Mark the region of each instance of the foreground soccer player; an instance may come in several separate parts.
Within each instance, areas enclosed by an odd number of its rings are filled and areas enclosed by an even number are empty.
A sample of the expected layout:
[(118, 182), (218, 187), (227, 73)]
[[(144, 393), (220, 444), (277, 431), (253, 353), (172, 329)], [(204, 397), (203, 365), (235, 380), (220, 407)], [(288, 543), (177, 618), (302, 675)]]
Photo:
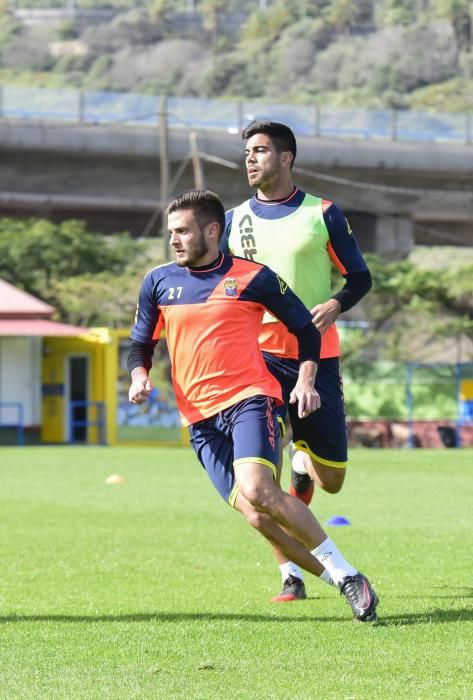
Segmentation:
[[(266, 264), (284, 278), (313, 314), (313, 322), (322, 335), (321, 356), (315, 386), (321, 398), (321, 409), (302, 421), (288, 399), (298, 370), (296, 341), (275, 317), (265, 316), (260, 342), (268, 368), (281, 384), (285, 403), (288, 409), (293, 435), (290, 451), (292, 465), (290, 492), (308, 504), (312, 498), (315, 483), (327, 492), (336, 493), (341, 489), (346, 474), (347, 456), (347, 436), (342, 387), (339, 364), (339, 341), (335, 323), (339, 314), (355, 305), (371, 288), (371, 277), (353, 234), (341, 210), (333, 203), (302, 191), (293, 185), (292, 170), (297, 151), (296, 141), (291, 128), (276, 122), (253, 122), (241, 133), (246, 145), (246, 166), (249, 186), (257, 189), (254, 197), (227, 213), (226, 230), (221, 245), (223, 251)], [(302, 573), (276, 551), (283, 582), (283, 592), (273, 598), (273, 602), (285, 602), (306, 597)], [(336, 295), (331, 293), (331, 270), (334, 264), (345, 278), (345, 285)]]
[(275, 407), (281, 403), (281, 387), (268, 370), (258, 345), (258, 336), (265, 309), (280, 319), (297, 338), (300, 367), (290, 398), (301, 419), (320, 407), (320, 398), (313, 386), (320, 349), (320, 334), (313, 324), (310, 312), (279, 277), (266, 266), (219, 253), (218, 246), (225, 222), (224, 208), (217, 195), (208, 191), (192, 190), (171, 201), (167, 209), (170, 243), (175, 252), (176, 262), (157, 267), (146, 274), (141, 289), (128, 364), (132, 381), (128, 396), (132, 403), (143, 403), (152, 389), (149, 377), (153, 351), (161, 331), (165, 327), (172, 368), (174, 390), (183, 425), (189, 426), (191, 444), (213, 484), (223, 498), (243, 514), (247, 521), (288, 558), (328, 583), (337, 585), (351, 607), (355, 618), (361, 621), (376, 620), (377, 598), (367, 579), (345, 560), (304, 503), (279, 489), (276, 483), (276, 468), (279, 452), (279, 430)]

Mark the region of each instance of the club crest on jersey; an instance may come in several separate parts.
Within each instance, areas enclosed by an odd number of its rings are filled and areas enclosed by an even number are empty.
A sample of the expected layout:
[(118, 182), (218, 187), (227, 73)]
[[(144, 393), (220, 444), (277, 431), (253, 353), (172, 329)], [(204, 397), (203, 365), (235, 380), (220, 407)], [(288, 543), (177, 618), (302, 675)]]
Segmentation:
[(237, 281), (233, 278), (227, 278), (224, 282), (223, 284), (225, 293), (225, 295), (230, 297), (234, 297), (237, 295), (238, 289), (238, 285)]

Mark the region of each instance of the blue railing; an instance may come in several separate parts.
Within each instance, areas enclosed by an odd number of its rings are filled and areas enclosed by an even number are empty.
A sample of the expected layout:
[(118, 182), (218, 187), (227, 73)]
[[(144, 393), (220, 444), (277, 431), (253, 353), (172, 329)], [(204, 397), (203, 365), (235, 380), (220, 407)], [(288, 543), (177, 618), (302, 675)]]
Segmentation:
[[(106, 422), (105, 403), (102, 401), (80, 401), (76, 400), (69, 403), (69, 443), (74, 444), (81, 442), (88, 443), (88, 433), (87, 428), (92, 427), (97, 427), (97, 444), (106, 445)], [(76, 437), (76, 429), (84, 428), (84, 440), (78, 440)], [(92, 416), (95, 411), (95, 417)]]
[(0, 428), (8, 428), (16, 430), (16, 440), (18, 446), (24, 446), (25, 442), (24, 429), (24, 413), (23, 404), (20, 402), (0, 402)]
[(449, 425), (438, 427), (445, 445), (451, 447), (462, 447), (462, 426), (473, 424), (473, 400), (462, 398), (462, 381), (473, 376), (473, 363), (469, 362), (452, 365), (447, 363), (435, 363), (427, 364), (411, 362), (406, 364), (406, 386), (407, 422), (409, 430), (408, 447), (415, 447), (414, 418), (414, 402), (413, 387), (414, 383), (432, 383), (427, 379), (414, 381), (414, 375), (417, 370), (444, 372), (444, 376), (435, 379), (435, 383), (442, 383), (449, 384), (454, 383), (457, 409), (457, 415), (453, 426)]
[(278, 104), (253, 100), (238, 101), (144, 95), (133, 93), (78, 91), (3, 85), (0, 89), (0, 119), (49, 120), (71, 123), (140, 125), (154, 127), (165, 117), (170, 128), (218, 129), (235, 133), (254, 119), (270, 119), (287, 123), (297, 135), (380, 139), (391, 140), (440, 141), (471, 144), (473, 140), (473, 112), (455, 113), (401, 110), (361, 109), (346, 109), (315, 105)]

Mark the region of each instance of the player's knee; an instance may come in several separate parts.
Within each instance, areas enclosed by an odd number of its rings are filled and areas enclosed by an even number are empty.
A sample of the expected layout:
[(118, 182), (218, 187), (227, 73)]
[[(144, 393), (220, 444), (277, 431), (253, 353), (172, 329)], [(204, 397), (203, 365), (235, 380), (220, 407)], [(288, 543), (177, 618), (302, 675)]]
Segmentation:
[(329, 471), (324, 469), (323, 473), (318, 472), (318, 478), (319, 486), (325, 491), (331, 494), (337, 494), (342, 488), (345, 477), (345, 470), (339, 469), (335, 470), (335, 469)]
[(247, 501), (254, 507), (259, 507), (262, 497), (262, 489), (258, 485), (252, 484), (241, 484), (240, 487), (240, 492)]
[(265, 511), (267, 509), (270, 499), (267, 487), (265, 485), (253, 484), (247, 485), (240, 485), (240, 491), (244, 497), (255, 509)]
[(341, 490), (343, 482), (338, 483), (336, 482), (330, 482), (325, 485), (324, 484), (323, 490), (331, 494), (335, 494), (339, 492)]
[(251, 509), (244, 514), (247, 521), (250, 526), (260, 532), (264, 532), (266, 522), (268, 518), (266, 514), (256, 510), (257, 509)]

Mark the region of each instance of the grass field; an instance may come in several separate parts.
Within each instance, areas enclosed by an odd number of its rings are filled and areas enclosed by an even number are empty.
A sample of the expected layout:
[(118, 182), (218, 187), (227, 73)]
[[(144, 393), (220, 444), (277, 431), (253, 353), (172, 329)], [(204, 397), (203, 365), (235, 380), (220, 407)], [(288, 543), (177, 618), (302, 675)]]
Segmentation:
[[(0, 448), (0, 698), (196, 698), (287, 699), (444, 698), (473, 699), (473, 452), (464, 450), (402, 451), (353, 450), (345, 488), (335, 497), (319, 492), (312, 507), (323, 524), (331, 515), (345, 515), (352, 525), (326, 528), (348, 558), (371, 578), (381, 598), (379, 625), (353, 624), (349, 608), (334, 589), (307, 576), (309, 600), (291, 604), (271, 605), (269, 597), (280, 589), (279, 575), (267, 546), (217, 495), (188, 449), (116, 448)], [(123, 485), (105, 485), (105, 478), (115, 472), (127, 479)]]

